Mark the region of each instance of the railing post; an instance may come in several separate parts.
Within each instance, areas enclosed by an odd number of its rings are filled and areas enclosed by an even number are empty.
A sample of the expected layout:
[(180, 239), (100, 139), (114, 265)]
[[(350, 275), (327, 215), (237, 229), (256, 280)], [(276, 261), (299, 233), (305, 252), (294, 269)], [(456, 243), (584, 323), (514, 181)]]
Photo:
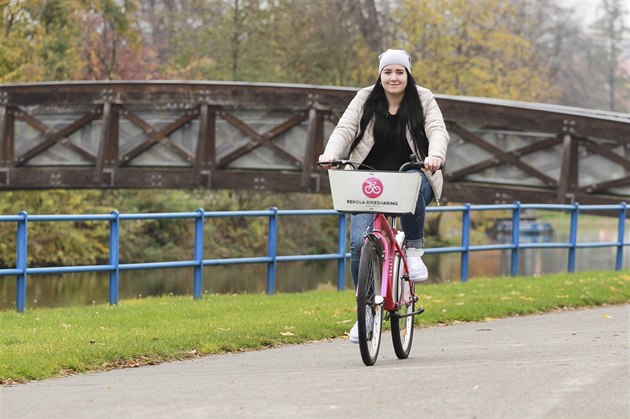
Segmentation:
[(470, 232), (470, 224), (471, 219), (470, 208), (470, 204), (464, 204), (465, 209), (463, 210), (462, 217), (462, 234), (461, 245), (463, 249), (461, 256), (460, 278), (461, 282), (467, 282), (468, 278), (469, 258)]
[(196, 264), (194, 268), (193, 297), (195, 299), (201, 298), (203, 283), (203, 263), (204, 241), (204, 210), (200, 208), (196, 210), (197, 216), (195, 219), (195, 234), (194, 253), (194, 257)]
[(337, 287), (338, 291), (343, 291), (345, 288), (345, 278), (346, 256), (346, 251), (347, 221), (345, 213), (340, 213), (338, 217), (338, 253), (340, 257), (337, 264), (338, 270)]
[(576, 254), (577, 232), (578, 224), (579, 206), (579, 203), (574, 203), (571, 211), (570, 232), (569, 242), (568, 263), (567, 271), (572, 274), (575, 270)]
[(618, 232), (618, 241), (616, 257), (616, 270), (618, 271), (622, 269), (623, 261), (623, 254), (625, 231), (625, 224), (627, 209), (626, 203), (622, 201), (621, 206), (619, 213)]
[(16, 308), (18, 312), (24, 312), (26, 305), (27, 266), (27, 254), (28, 224), (28, 213), (25, 211), (21, 211), (17, 214), (22, 217), (22, 220), (18, 221), (17, 230), (16, 266), (17, 269), (21, 271), (17, 276), (16, 281)]
[(519, 267), (519, 255), (520, 233), (520, 207), (521, 205), (519, 201), (514, 201), (515, 206), (513, 210), (512, 223), (512, 240), (511, 263), (511, 276), (515, 276), (518, 275)]
[(269, 218), (268, 245), (268, 257), (272, 259), (267, 264), (267, 294), (274, 294), (275, 292), (276, 266), (277, 262), (276, 258), (277, 254), (278, 221), (278, 209), (275, 207), (271, 207), (270, 210), (272, 212)]
[(110, 221), (109, 253), (109, 263), (113, 268), (109, 273), (109, 304), (114, 305), (118, 304), (119, 298), (119, 256), (120, 216), (118, 211), (114, 210), (109, 213), (114, 217)]

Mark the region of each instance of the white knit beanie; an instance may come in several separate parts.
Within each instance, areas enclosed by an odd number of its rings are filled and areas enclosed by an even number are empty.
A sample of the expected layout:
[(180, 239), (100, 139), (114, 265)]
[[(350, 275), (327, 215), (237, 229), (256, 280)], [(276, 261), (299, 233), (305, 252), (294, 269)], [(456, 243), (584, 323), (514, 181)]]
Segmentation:
[(411, 73), (411, 62), (410, 55), (404, 50), (389, 49), (380, 55), (379, 56), (379, 75), (384, 67), (388, 65), (394, 64), (403, 65)]

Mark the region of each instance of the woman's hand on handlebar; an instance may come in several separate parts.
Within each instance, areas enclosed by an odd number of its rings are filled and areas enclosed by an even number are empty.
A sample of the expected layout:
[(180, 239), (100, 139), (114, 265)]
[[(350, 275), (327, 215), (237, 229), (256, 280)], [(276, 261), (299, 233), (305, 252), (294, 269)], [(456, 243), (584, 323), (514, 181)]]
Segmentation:
[[(321, 162), (329, 162), (338, 160), (338, 157), (332, 154), (328, 153), (323, 153), (325, 154), (320, 155), (318, 161)], [(320, 164), (320, 166), (326, 169), (337, 168), (338, 166), (339, 165), (324, 164)]]
[(427, 171), (434, 172), (438, 170), (442, 167), (442, 159), (438, 157), (433, 156), (429, 156), (425, 158), (424, 163), (424, 168), (423, 170)]

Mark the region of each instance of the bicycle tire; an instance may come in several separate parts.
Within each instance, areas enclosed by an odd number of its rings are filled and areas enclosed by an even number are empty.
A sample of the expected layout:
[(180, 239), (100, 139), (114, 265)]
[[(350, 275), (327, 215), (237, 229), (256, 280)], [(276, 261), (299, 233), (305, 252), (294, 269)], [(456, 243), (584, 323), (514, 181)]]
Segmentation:
[(404, 359), (408, 358), (412, 346), (414, 330), (414, 317), (415, 303), (410, 296), (410, 291), (414, 286), (413, 282), (403, 277), (403, 271), (402, 260), (399, 260), (396, 275), (394, 287), (394, 297), (400, 304), (396, 310), (390, 313), (392, 341), (396, 356), (400, 359)]
[(383, 300), (379, 294), (381, 290), (382, 262), (380, 249), (376, 242), (368, 241), (363, 246), (360, 260), (357, 291), (357, 315), (360, 353), (363, 361), (366, 366), (374, 365), (377, 359), (380, 346), (382, 328), (383, 312)]

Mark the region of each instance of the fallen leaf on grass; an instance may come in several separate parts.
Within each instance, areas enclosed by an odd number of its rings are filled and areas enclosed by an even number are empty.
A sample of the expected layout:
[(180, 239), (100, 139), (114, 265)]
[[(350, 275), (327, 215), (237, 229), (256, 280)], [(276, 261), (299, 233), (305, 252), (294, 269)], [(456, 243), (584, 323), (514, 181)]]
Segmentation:
[(281, 332), (280, 335), (285, 336), (293, 336), (295, 335), (291, 332)]

